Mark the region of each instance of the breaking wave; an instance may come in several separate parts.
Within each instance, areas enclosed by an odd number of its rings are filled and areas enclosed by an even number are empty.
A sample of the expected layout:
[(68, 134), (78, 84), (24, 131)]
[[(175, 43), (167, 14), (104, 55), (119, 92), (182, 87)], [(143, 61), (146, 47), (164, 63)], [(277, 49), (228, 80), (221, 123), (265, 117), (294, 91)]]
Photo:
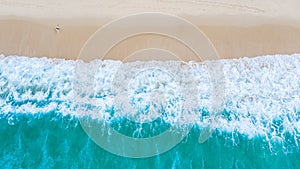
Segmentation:
[[(78, 161), (73, 164), (76, 169), (81, 166), (98, 167), (105, 163), (118, 166), (108, 160), (113, 157), (120, 162), (122, 157), (109, 156), (93, 144), (80, 128), (79, 120), (87, 117), (91, 120), (108, 121), (111, 126), (120, 133), (133, 137), (150, 137), (158, 134), (174, 123), (192, 124), (193, 128), (183, 143), (160, 157), (155, 157), (142, 161), (137, 162), (132, 159), (125, 159), (122, 164), (130, 164), (138, 168), (145, 162), (150, 166), (158, 164), (165, 167), (187, 166), (191, 168), (208, 167), (247, 168), (260, 168), (260, 163), (252, 163), (250, 159), (254, 158), (266, 166), (272, 167), (281, 157), (288, 160), (283, 165), (288, 168), (292, 168), (299, 164), (296, 159), (300, 157), (298, 142), (300, 137), (300, 55), (277, 55), (238, 59), (183, 63), (175, 61), (162, 62), (156, 61), (123, 63), (119, 61), (105, 60), (98, 60), (88, 63), (82, 61), (42, 58), (33, 58), (18, 56), (0, 57), (0, 139), (7, 139), (0, 144), (0, 165), (9, 168), (34, 166), (33, 160), (39, 159), (38, 168), (47, 164), (63, 168), (69, 164), (63, 162), (65, 158), (80, 159), (76, 156), (72, 157), (61, 155), (65, 152), (70, 155), (78, 153), (86, 158), (105, 154), (107, 157), (98, 157), (91, 161)], [(215, 130), (208, 142), (201, 145), (196, 143), (198, 135), (204, 127), (209, 127)], [(212, 81), (215, 74), (209, 71), (213, 62), (222, 65), (222, 76), (223, 80), (217, 83)], [(29, 146), (35, 146), (25, 141), (30, 141), (40, 146), (42, 150), (35, 152), (39, 155), (33, 158), (34, 150)], [(219, 96), (221, 101), (221, 107), (215, 108), (212, 100), (214, 95)], [(58, 148), (57, 152), (52, 152), (48, 144), (52, 140), (54, 146)], [(218, 154), (221, 150), (232, 155), (233, 158)], [(161, 160), (170, 158), (174, 155), (178, 158), (165, 163)], [(196, 156), (192, 157), (183, 155), (185, 151), (190, 151)], [(84, 146), (83, 150), (74, 151), (74, 146)], [(30, 154), (19, 159), (19, 155), (27, 151)], [(240, 156), (246, 152), (250, 153), (248, 157)], [(200, 159), (198, 164), (193, 161), (196, 157)], [(178, 112), (184, 112), (181, 116), (183, 121), (179, 116)], [(212, 152), (208, 152), (208, 147), (213, 148)], [(92, 84), (82, 84), (83, 80)], [(71, 141), (77, 138), (77, 144)], [(190, 147), (199, 147), (197, 151)], [(233, 156), (230, 151), (238, 153)], [(216, 160), (220, 163), (214, 163), (212, 159)], [(95, 71), (91, 74), (92, 67)], [(59, 141), (59, 136), (64, 138)], [(267, 156), (268, 160), (262, 161)], [(223, 161), (224, 158), (230, 161)], [(259, 154), (256, 158), (254, 154)]]

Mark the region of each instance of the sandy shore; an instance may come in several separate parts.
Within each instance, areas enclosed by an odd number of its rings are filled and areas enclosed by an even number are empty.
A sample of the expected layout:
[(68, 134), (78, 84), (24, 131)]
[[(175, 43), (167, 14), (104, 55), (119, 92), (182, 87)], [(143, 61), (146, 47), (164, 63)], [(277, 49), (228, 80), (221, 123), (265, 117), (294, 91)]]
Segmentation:
[[(246, 56), (250, 57), (255, 56), (271, 54), (287, 54), (300, 53), (300, 13), (295, 6), (300, 5), (299, 2), (294, 0), (279, 5), (280, 1), (268, 1), (264, 2), (247, 0), (237, 3), (234, 1), (199, 1), (199, 3), (189, 0), (190, 4), (185, 2), (180, 3), (176, 1), (161, 2), (155, 1), (146, 1), (143, 3), (130, 1), (126, 4), (115, 1), (110, 2), (100, 1), (87, 3), (81, 2), (76, 0), (71, 6), (65, 5), (63, 7), (64, 1), (52, 1), (48, 4), (33, 0), (26, 3), (16, 0), (14, 4), (3, 0), (0, 0), (0, 53), (6, 55), (19, 55), (56, 58), (76, 59), (82, 47), (90, 36), (101, 27), (114, 19), (131, 14), (142, 12), (163, 12), (177, 15), (191, 22), (204, 32), (211, 41), (222, 58), (237, 58)], [(194, 56), (186, 47), (181, 45), (177, 42), (163, 37), (148, 35), (146, 36), (129, 38), (129, 39), (116, 45), (108, 54), (104, 59), (121, 59), (133, 53), (134, 51), (147, 48), (163, 48), (179, 55), (185, 60), (193, 60)], [(55, 25), (60, 24), (61, 29), (59, 33), (55, 32)]]

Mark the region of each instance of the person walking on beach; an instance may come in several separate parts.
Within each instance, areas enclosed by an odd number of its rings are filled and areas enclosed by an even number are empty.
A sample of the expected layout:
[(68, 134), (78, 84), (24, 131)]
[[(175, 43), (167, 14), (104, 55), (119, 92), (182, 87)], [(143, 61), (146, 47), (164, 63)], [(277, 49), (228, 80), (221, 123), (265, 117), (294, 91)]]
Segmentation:
[(60, 25), (58, 23), (55, 28), (55, 30), (58, 34), (60, 30)]

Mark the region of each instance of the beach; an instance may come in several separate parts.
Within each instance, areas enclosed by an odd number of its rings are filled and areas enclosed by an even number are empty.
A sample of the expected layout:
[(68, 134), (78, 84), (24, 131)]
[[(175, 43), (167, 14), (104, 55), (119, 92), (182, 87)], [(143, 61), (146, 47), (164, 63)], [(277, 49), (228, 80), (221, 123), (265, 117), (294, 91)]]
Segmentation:
[[(103, 26), (118, 18), (143, 12), (158, 12), (170, 14), (180, 17), (190, 22), (206, 35), (215, 47), (221, 58), (232, 58), (251, 57), (264, 55), (300, 53), (300, 18), (299, 20), (300, 12), (296, 9), (299, 4), (296, 0), (288, 1), (283, 4), (279, 1), (266, 1), (262, 2), (257, 0), (253, 1), (248, 0), (236, 2), (232, 0), (224, 1), (192, 1), (190, 0), (182, 2), (176, 1), (128, 1), (124, 2), (112, 1), (97, 1), (95, 0), (87, 2), (73, 1), (71, 4), (66, 1), (54, 1), (40, 2), (36, 0), (32, 0), (27, 2), (18, 1), (10, 2), (0, 0), (0, 53), (8, 56), (12, 55), (36, 57), (62, 58), (69, 59), (77, 59), (81, 49), (90, 36)], [(161, 48), (178, 53), (183, 60), (193, 60), (193, 54), (176, 42), (166, 40), (164, 37), (152, 36), (147, 36), (135, 37), (114, 46), (104, 59), (120, 60), (137, 50), (149, 48)], [(59, 24), (60, 28), (59, 34), (55, 31), (55, 27)]]
[(112, 169), (161, 169), (172, 168), (197, 169), (201, 168), (244, 169), (252, 168), (293, 169), (300, 167), (300, 17), (300, 0), (200, 0), (55, 0), (0, 0), (0, 168), (48, 168), (63, 169), (67, 168)]

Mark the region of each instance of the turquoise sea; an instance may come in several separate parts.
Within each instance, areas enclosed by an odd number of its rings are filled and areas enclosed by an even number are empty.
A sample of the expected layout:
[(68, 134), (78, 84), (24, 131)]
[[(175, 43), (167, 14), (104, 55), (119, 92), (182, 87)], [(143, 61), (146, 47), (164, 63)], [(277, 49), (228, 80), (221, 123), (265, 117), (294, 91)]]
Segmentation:
[[(270, 168), (275, 169), (300, 168), (300, 148), (299, 144), (300, 134), (300, 55), (279, 55), (216, 61), (222, 68), (222, 81), (212, 83), (213, 75), (209, 70), (210, 61), (201, 63), (187, 62), (188, 71), (179, 63), (174, 61), (166, 62), (147, 62), (123, 63), (119, 61), (95, 61), (91, 63), (81, 63), (79, 67), (75, 61), (43, 58), (31, 58), (19, 56), (0, 57), (0, 168), (10, 169), (21, 168), (94, 168), (113, 169), (117, 168), (140, 169), (165, 169), (169, 168), (180, 169), (232, 169), (264, 169)], [(130, 146), (122, 136), (138, 139), (155, 137), (167, 131), (176, 132), (182, 135), (182, 139), (168, 150), (161, 152), (162, 148), (157, 148), (157, 153), (148, 157), (128, 157), (127, 151), (122, 155), (109, 151), (88, 133), (96, 126), (100, 129), (98, 139), (109, 145), (114, 142), (114, 150), (122, 151), (124, 147)], [(208, 130), (211, 131), (203, 142), (199, 142), (199, 137)], [(112, 135), (117, 132), (121, 135), (120, 140), (110, 140)], [(173, 142), (172, 138), (164, 138), (163, 145), (167, 146)], [(142, 145), (141, 153), (153, 148), (149, 145)], [(77, 77), (90, 77), (78, 81)], [(218, 103), (211, 98), (220, 98)], [(189, 73), (188, 79), (181, 78), (181, 73), (184, 78)], [(127, 97), (122, 98), (124, 89)], [(180, 111), (185, 113), (179, 116)], [(186, 80), (182, 82), (177, 79)], [(192, 77), (193, 81), (188, 81)]]

